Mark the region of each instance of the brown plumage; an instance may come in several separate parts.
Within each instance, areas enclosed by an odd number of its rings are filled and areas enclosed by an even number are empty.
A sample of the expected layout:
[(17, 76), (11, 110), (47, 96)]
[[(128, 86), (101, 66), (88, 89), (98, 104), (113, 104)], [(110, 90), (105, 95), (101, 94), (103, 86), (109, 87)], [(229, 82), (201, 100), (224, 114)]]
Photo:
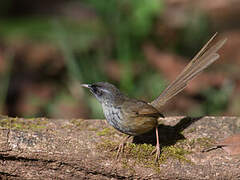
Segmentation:
[[(180, 92), (186, 87), (188, 82), (199, 74), (203, 70), (219, 58), (217, 51), (223, 46), (226, 41), (226, 39), (221, 40), (212, 46), (209, 46), (212, 42), (216, 35), (216, 33), (206, 44), (200, 51), (190, 62), (179, 75), (160, 95), (160, 96), (150, 103), (145, 102), (140, 100), (133, 99), (126, 96), (122, 93), (113, 85), (109, 83), (105, 82), (99, 82), (91, 85), (83, 84), (82, 86), (90, 89), (90, 90), (95, 96), (102, 105), (103, 111), (105, 115), (107, 122), (115, 128), (121, 132), (127, 134), (131, 136), (135, 136), (140, 135), (149, 131), (155, 128), (156, 132), (156, 138), (157, 142), (156, 149), (156, 160), (158, 160), (160, 153), (160, 148), (158, 136), (158, 118), (163, 116), (159, 111), (161, 107), (170, 99)], [(119, 147), (118, 153), (123, 150), (124, 142), (123, 140)]]

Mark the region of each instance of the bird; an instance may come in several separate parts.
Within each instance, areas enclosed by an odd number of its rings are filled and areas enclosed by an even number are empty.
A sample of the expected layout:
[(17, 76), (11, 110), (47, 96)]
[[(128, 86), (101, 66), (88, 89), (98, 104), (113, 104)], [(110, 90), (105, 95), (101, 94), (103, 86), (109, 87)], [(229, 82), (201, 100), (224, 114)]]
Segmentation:
[(217, 52), (225, 43), (227, 39), (222, 39), (211, 45), (217, 34), (216, 32), (210, 39), (181, 72), (174, 81), (169, 84), (166, 88), (156, 99), (149, 103), (144, 101), (129, 97), (124, 94), (114, 85), (107, 82), (98, 82), (91, 84), (82, 84), (82, 87), (88, 88), (90, 91), (96, 98), (102, 106), (103, 112), (108, 123), (112, 126), (117, 130), (123, 133), (129, 135), (123, 139), (118, 148), (117, 157), (118, 157), (120, 152), (123, 152), (123, 149), (126, 142), (131, 136), (138, 136), (150, 131), (155, 128), (156, 138), (156, 147), (154, 151), (155, 155), (155, 160), (158, 161), (160, 157), (161, 152), (160, 147), (158, 129), (158, 118), (164, 118), (164, 115), (160, 111), (162, 106), (168, 101), (180, 92), (187, 86), (188, 82), (198, 75), (201, 72), (219, 58), (219, 54)]

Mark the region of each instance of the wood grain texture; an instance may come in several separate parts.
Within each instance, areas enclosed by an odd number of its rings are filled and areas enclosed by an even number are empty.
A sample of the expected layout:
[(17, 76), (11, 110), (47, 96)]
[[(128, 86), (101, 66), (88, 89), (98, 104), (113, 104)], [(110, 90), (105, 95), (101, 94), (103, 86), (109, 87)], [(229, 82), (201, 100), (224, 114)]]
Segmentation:
[[(201, 153), (202, 148), (219, 141), (230, 135), (240, 132), (240, 118), (236, 117), (207, 117), (197, 118), (169, 117), (161, 120), (161, 124), (159, 127), (160, 141), (163, 149), (169, 147), (173, 148), (176, 146), (190, 152), (184, 155), (184, 160), (176, 158), (170, 156), (156, 166), (150, 166), (146, 165), (148, 159), (136, 160), (136, 157), (130, 155), (124, 156), (116, 162), (114, 156), (115, 151), (109, 146), (109, 141), (116, 144), (120, 142), (123, 135), (112, 128), (104, 120), (60, 119), (49, 119), (43, 118), (29, 119), (1, 117), (0, 122), (1, 127), (0, 132), (0, 176), (4, 179), (73, 179), (135, 179), (139, 178), (152, 179), (210, 179), (240, 179), (240, 157), (230, 155), (220, 148), (213, 151), (205, 153)], [(150, 137), (150, 141), (143, 136), (134, 138), (133, 142), (137, 143), (136, 147), (144, 146), (142, 142), (148, 143), (152, 140), (154, 143), (155, 137)], [(147, 157), (150, 162), (152, 157)]]

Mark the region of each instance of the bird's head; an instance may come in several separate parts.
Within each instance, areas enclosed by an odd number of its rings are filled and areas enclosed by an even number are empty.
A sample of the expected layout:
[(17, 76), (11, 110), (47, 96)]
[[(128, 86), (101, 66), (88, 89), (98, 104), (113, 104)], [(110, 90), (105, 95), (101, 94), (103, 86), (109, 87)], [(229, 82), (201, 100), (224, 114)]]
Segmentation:
[(124, 97), (122, 93), (113, 85), (107, 82), (96, 82), (98, 83), (90, 84), (82, 84), (81, 86), (89, 89), (92, 94), (94, 94), (98, 101), (102, 104), (115, 104), (120, 102)]

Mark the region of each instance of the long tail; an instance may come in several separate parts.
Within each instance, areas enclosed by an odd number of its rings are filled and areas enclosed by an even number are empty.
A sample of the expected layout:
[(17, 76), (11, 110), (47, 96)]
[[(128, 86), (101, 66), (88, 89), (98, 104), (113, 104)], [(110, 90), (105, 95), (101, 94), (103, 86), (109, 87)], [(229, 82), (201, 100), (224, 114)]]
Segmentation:
[(169, 84), (167, 88), (162, 92), (158, 98), (151, 102), (151, 105), (158, 109), (163, 105), (170, 99), (183, 90), (187, 85), (187, 83), (195, 77), (202, 71), (214, 62), (219, 58), (219, 54), (217, 54), (217, 51), (224, 45), (227, 40), (226, 38), (218, 41), (214, 45), (210, 46), (210, 44), (214, 39), (216, 37), (217, 33), (215, 33), (213, 37), (208, 41), (198, 53), (177, 77), (173, 82)]

